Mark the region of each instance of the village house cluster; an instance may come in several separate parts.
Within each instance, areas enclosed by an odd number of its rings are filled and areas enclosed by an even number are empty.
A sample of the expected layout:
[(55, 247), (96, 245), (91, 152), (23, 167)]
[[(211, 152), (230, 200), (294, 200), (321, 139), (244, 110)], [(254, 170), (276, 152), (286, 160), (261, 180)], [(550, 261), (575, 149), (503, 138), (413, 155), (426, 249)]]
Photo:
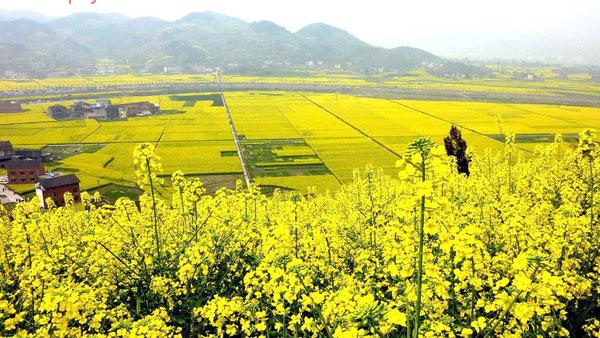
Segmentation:
[(29, 149), (15, 149), (12, 145), (10, 141), (0, 141), (0, 169), (6, 169), (7, 175), (2, 184), (36, 184), (36, 193), (40, 198), (42, 207), (47, 208), (46, 198), (51, 198), (55, 205), (60, 206), (64, 205), (64, 194), (68, 192), (71, 193), (75, 201), (80, 201), (79, 180), (76, 175), (60, 175), (56, 173), (46, 173), (41, 150)]
[(14, 148), (10, 141), (0, 141), (0, 169), (8, 169), (9, 166), (11, 166), (11, 162), (20, 161), (24, 161), (29, 160), (42, 162), (43, 158), (42, 150), (32, 149)]
[(47, 112), (50, 117), (56, 120), (81, 119), (112, 120), (126, 119), (132, 117), (141, 117), (160, 113), (160, 106), (151, 102), (140, 102), (120, 104), (112, 104), (110, 100), (97, 100), (93, 104), (82, 101), (74, 103), (70, 108), (59, 104), (55, 105), (49, 107)]

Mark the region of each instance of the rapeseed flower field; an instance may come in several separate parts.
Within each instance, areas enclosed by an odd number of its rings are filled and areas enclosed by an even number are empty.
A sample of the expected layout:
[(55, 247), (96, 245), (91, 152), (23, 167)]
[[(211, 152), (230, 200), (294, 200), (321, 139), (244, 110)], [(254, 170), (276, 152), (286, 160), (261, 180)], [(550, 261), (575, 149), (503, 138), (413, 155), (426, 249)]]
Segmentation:
[[(600, 128), (599, 109), (590, 107), (476, 102), (402, 100), (360, 97), (338, 94), (240, 91), (223, 93), (247, 161), (251, 161), (251, 179), (262, 187), (289, 189), (307, 193), (307, 187), (320, 186), (319, 191), (336, 190), (340, 183), (352, 183), (354, 169), (371, 163), (388, 175), (395, 174), (395, 163), (415, 138), (427, 136), (440, 143), (454, 124), (460, 128), (471, 152), (483, 155), (486, 149), (497, 152), (502, 150), (506, 132), (515, 133), (515, 157), (534, 156), (537, 146), (550, 144), (555, 134), (562, 134), (566, 143), (573, 145), (579, 131), (585, 128)], [(112, 98), (114, 104), (148, 101), (159, 104), (165, 114), (114, 121), (78, 120), (55, 121), (46, 114), (47, 108), (54, 103), (33, 103), (22, 106), (27, 112), (0, 114), (0, 140), (9, 140), (17, 147), (41, 149), (51, 147), (98, 147), (94, 154), (78, 153), (47, 166), (52, 170), (72, 172), (80, 176), (83, 182), (82, 189), (89, 190), (111, 183), (134, 186), (131, 152), (137, 144), (146, 142), (155, 144), (157, 153), (163, 157), (164, 177), (179, 169), (190, 175), (228, 176), (228, 186), (233, 186), (242, 169), (225, 109), (212, 99), (220, 94), (190, 93), (174, 95), (125, 96)], [(21, 193), (31, 192), (34, 185), (11, 187)], [(225, 177), (216, 177), (215, 182), (225, 181)], [(60, 102), (67, 106), (75, 101)]]
[[(360, 75), (342, 72), (324, 72), (314, 71), (296, 76), (255, 76), (224, 74), (196, 74), (162, 75), (154, 74), (142, 75), (132, 74), (93, 76), (79, 76), (37, 79), (0, 80), (0, 92), (13, 92), (67, 89), (87, 89), (100, 90), (108, 88), (129, 87), (140, 85), (152, 86), (165, 85), (201, 85), (221, 83), (252, 86), (266, 84), (283, 86), (292, 85), (340, 87), (359, 87), (367, 90), (374, 87), (437, 91), (467, 92), (476, 93), (550, 96), (561, 95), (575, 95), (598, 96), (600, 84), (591, 80), (591, 74), (580, 73), (561, 78), (555, 69), (542, 67), (536, 68), (519, 68), (505, 67), (501, 70), (490, 67), (494, 77), (467, 79), (451, 79), (432, 75), (425, 69), (417, 69), (403, 74), (377, 73), (366, 75)], [(519, 72), (531, 74), (536, 77), (536, 81), (515, 78), (514, 74)]]
[(254, 186), (224, 189), (210, 196), (197, 178), (187, 179), (177, 170), (171, 177), (172, 199), (163, 199), (155, 193), (162, 180), (162, 164), (153, 144), (143, 144), (134, 148), (132, 174), (144, 193), (137, 204), (125, 198), (108, 205), (99, 205), (100, 196), (82, 195), (82, 208), (69, 203), (63, 208), (40, 209), (38, 200), (17, 205), (11, 217), (0, 207), (0, 271), (0, 334), (36, 337), (52, 336), (213, 337), (600, 337), (600, 257), (599, 206), (600, 148), (592, 131), (580, 132), (576, 148), (566, 144), (560, 136), (527, 159), (519, 160), (512, 133), (498, 152), (473, 153), (469, 177), (457, 173), (454, 159), (445, 155), (445, 150), (430, 139), (421, 137), (410, 143), (398, 161), (392, 177), (371, 166), (353, 173), (353, 181), (336, 192), (318, 194), (276, 193), (268, 198)]

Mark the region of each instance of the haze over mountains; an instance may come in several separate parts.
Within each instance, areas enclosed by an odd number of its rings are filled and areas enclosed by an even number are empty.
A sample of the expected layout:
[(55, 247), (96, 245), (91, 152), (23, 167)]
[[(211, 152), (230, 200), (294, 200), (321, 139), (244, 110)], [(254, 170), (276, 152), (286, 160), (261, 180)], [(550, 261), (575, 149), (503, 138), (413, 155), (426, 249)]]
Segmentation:
[(119, 14), (81, 13), (59, 18), (47, 18), (32, 12), (2, 12), (0, 16), (0, 56), (2, 69), (24, 69), (33, 63), (48, 64), (58, 67), (82, 67), (98, 60), (111, 60), (119, 64), (144, 65), (158, 69), (165, 67), (219, 66), (234, 65), (241, 69), (259, 69), (265, 66), (305, 65), (310, 62), (354, 68), (381, 67), (398, 70), (410, 69), (425, 63), (439, 62), (440, 58), (423, 50), (407, 47), (388, 49), (372, 46), (337, 28), (319, 23), (309, 25), (294, 33), (269, 21), (264, 21), (249, 23), (239, 19), (211, 12), (192, 13), (179, 20), (171, 22), (149, 17), (131, 19)]
[[(32, 11), (0, 11), (0, 71), (30, 71), (34, 68), (55, 69), (73, 69), (91, 67), (99, 62), (134, 65), (141, 69), (160, 72), (165, 67), (179, 67), (184, 71), (200, 67), (233, 67), (240, 71), (252, 71), (268, 69), (280, 69), (320, 62), (329, 67), (339, 67), (362, 70), (384, 67), (388, 70), (407, 70), (426, 64), (438, 64), (446, 61), (424, 50), (408, 47), (387, 49), (370, 45), (347, 32), (322, 23), (311, 24), (293, 33), (270, 21), (249, 22), (212, 12), (192, 13), (176, 21), (167, 21), (151, 17), (131, 18), (118, 14), (79, 13), (64, 17), (50, 18)], [(451, 31), (440, 32), (438, 46), (456, 57), (487, 58), (497, 54), (505, 58), (552, 61), (569, 63), (600, 64), (600, 39), (594, 39), (599, 33), (591, 30), (577, 39), (562, 38), (563, 43), (559, 46), (551, 44), (552, 36), (541, 37), (534, 32), (525, 32), (508, 37), (502, 35), (492, 36), (485, 32)]]

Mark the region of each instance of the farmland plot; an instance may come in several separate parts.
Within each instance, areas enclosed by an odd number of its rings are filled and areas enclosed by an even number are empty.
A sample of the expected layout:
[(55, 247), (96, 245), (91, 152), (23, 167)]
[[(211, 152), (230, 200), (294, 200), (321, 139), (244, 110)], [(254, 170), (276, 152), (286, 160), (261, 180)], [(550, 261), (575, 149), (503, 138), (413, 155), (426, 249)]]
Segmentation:
[[(124, 97), (110, 100), (115, 104), (148, 101), (160, 104), (162, 114), (145, 117), (134, 117), (126, 120), (110, 121), (82, 120), (57, 121), (50, 118), (44, 113), (49, 104), (27, 105), (28, 112), (15, 114), (16, 120), (0, 115), (0, 140), (10, 140), (16, 147), (43, 148), (46, 153), (56, 150), (59, 157), (56, 163), (47, 164), (47, 169), (76, 174), (80, 177), (82, 189), (87, 190), (110, 183), (115, 183), (120, 186), (135, 185), (136, 180), (133, 169), (133, 150), (138, 143), (148, 142), (157, 145), (157, 153), (163, 157), (163, 175), (168, 176), (176, 170), (182, 170), (191, 175), (204, 175), (209, 174), (219, 176), (219, 180), (230, 186), (238, 179), (241, 168), (224, 108), (217, 105), (205, 94), (189, 94), (196, 98), (191, 105), (185, 106), (186, 101), (168, 96)], [(73, 102), (66, 101), (61, 103), (67, 106)], [(23, 189), (27, 191), (33, 190), (32, 186)]]
[[(487, 147), (497, 150), (503, 147), (505, 132), (516, 133), (517, 148), (525, 155), (530, 156), (537, 146), (551, 141), (558, 132), (568, 142), (576, 141), (577, 133), (586, 127), (600, 128), (600, 108), (524, 104), (399, 100), (391, 100), (331, 94), (271, 92), (232, 92), (225, 95), (253, 181), (266, 187), (302, 190), (314, 185), (331, 188), (352, 180), (354, 170), (370, 164), (383, 169), (386, 174), (394, 175), (396, 162), (411, 141), (420, 136), (428, 136), (441, 143), (453, 124), (459, 126), (472, 152), (482, 153)], [(143, 141), (157, 145), (157, 154), (163, 158), (163, 175), (167, 176), (176, 170), (217, 182), (228, 181), (225, 185), (233, 186), (236, 179), (240, 178), (241, 167), (220, 93), (191, 93), (186, 94), (114, 98), (115, 104), (148, 101), (160, 104), (162, 114), (109, 122), (89, 120), (54, 121), (44, 113), (49, 104), (24, 105), (28, 112), (0, 115), (0, 139), (8, 139), (17, 147), (41, 148), (50, 145), (92, 147), (93, 151), (85, 153), (75, 152), (48, 167), (81, 175), (87, 189), (113, 182), (121, 186), (134, 184), (132, 153), (135, 146)]]

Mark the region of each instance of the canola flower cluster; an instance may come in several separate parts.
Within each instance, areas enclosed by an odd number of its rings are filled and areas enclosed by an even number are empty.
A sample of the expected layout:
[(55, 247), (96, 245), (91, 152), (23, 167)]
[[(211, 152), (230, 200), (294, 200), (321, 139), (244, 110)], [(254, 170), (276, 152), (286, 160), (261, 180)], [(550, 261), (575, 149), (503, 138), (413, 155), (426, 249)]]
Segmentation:
[(370, 167), (355, 174), (355, 181), (335, 193), (302, 195), (277, 192), (266, 198), (253, 185), (207, 195), (199, 179), (186, 179), (180, 171), (173, 175), (173, 200), (165, 200), (153, 193), (160, 180), (160, 165), (151, 145), (138, 146), (135, 155), (139, 184), (147, 191), (138, 203), (122, 198), (113, 205), (98, 205), (87, 193), (82, 196), (84, 210), (69, 201), (67, 207), (41, 210), (36, 201), (17, 205), (11, 217), (0, 208), (0, 335), (30, 337), (120, 336), (137, 337), (516, 337), (600, 337), (600, 268), (599, 203), (600, 151), (592, 132), (584, 131), (576, 148), (561, 142), (560, 136), (531, 160), (521, 161), (512, 152), (514, 137), (508, 136), (504, 153), (472, 157), (470, 178), (456, 173), (454, 161), (427, 138), (413, 142), (399, 168), (399, 179), (390, 178)]

